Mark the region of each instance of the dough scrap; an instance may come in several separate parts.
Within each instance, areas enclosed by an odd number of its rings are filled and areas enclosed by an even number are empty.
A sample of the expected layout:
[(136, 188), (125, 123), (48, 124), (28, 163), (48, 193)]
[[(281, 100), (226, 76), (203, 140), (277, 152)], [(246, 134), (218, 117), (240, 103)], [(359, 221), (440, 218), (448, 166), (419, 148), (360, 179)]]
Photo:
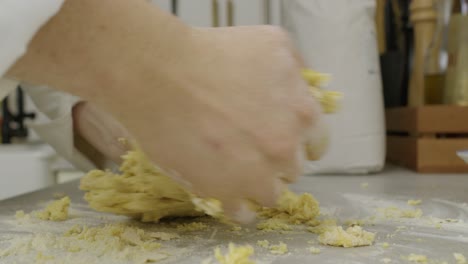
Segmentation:
[(66, 196), (61, 199), (50, 203), (47, 206), (43, 211), (35, 212), (33, 215), (37, 218), (42, 220), (59, 221), (63, 221), (67, 219), (68, 219), (68, 210), (71, 202), (69, 197), (67, 196)]
[(457, 264), (467, 264), (467, 260), (466, 260), (465, 256), (460, 253), (453, 253), (453, 255), (455, 259)]
[(411, 254), (407, 257), (407, 260), (411, 262), (422, 263), (428, 263), (428, 260), (426, 256), (425, 255)]
[(270, 251), (270, 253), (278, 255), (282, 255), (287, 253), (288, 252), (288, 248), (286, 244), (282, 242), (280, 242), (280, 243), (276, 245), (272, 245), (269, 247)]
[(402, 209), (392, 206), (393, 207), (382, 208), (378, 208), (378, 212), (379, 210), (383, 214), (385, 218), (419, 218), (421, 217), (423, 213), (421, 209), (411, 210), (406, 210)]
[(309, 250), (312, 254), (319, 254), (321, 253), (321, 249), (319, 248), (314, 247), (310, 247)]
[(193, 222), (189, 223), (186, 223), (177, 225), (176, 229), (181, 232), (193, 231), (197, 231), (204, 230), (208, 228), (208, 225), (205, 224), (201, 222)]
[(254, 261), (250, 259), (250, 256), (254, 254), (254, 249), (250, 245), (242, 246), (237, 246), (230, 242), (228, 252), (226, 255), (223, 255), (219, 247), (218, 246), (215, 250), (215, 256), (217, 260), (220, 264), (255, 264), (255, 262)]
[(59, 200), (53, 201), (48, 204), (44, 210), (38, 211), (34, 211), (29, 214), (25, 213), (24, 210), (20, 210), (16, 211), (15, 216), (16, 220), (20, 222), (27, 221), (31, 220), (31, 216), (41, 220), (52, 221), (63, 221), (68, 219), (68, 214), (70, 203), (70, 197), (66, 196)]
[(283, 194), (280, 198), (277, 207), (271, 208), (266, 208), (266, 207), (258, 209), (258, 215), (262, 218), (283, 220), (288, 223), (293, 224), (303, 224), (316, 225), (316, 219), (320, 213), (320, 209), (318, 201), (309, 193), (305, 193), (298, 195), (288, 190), (283, 193)]
[(323, 233), (319, 235), (319, 242), (326, 245), (337, 246), (341, 246), (346, 248), (350, 247), (367, 246), (372, 244), (375, 238), (375, 234), (364, 230), (359, 226), (350, 227), (345, 230), (340, 226), (333, 226), (335, 227), (330, 227)]
[[(15, 238), (9, 247), (4, 250), (0, 250), (0, 258), (11, 256), (21, 256), (30, 253), (37, 254), (39, 257), (45, 249), (58, 249), (59, 251), (51, 251), (47, 257), (54, 257), (57, 261), (63, 257), (63, 252), (74, 253), (67, 255), (72, 259), (69, 263), (97, 263), (96, 258), (104, 258), (110, 261), (115, 260), (124, 260), (133, 263), (151, 263), (168, 258), (169, 255), (157, 250), (162, 246), (157, 240), (169, 240), (178, 238), (178, 235), (164, 232), (151, 232), (128, 224), (120, 223), (94, 227), (75, 225), (62, 234), (46, 233), (39, 233)], [(63, 263), (47, 261), (43, 263)]]
[(422, 202), (422, 200), (408, 200), (407, 203), (408, 205), (417, 206), (415, 205), (420, 205)]
[(257, 245), (263, 248), (268, 248), (269, 246), (269, 241), (267, 240), (259, 240), (258, 242), (257, 240)]
[(286, 223), (283, 221), (285, 220), (272, 218), (270, 219), (268, 219), (257, 224), (257, 226), (256, 226), (258, 230), (269, 231), (291, 231), (292, 229), (292, 227)]

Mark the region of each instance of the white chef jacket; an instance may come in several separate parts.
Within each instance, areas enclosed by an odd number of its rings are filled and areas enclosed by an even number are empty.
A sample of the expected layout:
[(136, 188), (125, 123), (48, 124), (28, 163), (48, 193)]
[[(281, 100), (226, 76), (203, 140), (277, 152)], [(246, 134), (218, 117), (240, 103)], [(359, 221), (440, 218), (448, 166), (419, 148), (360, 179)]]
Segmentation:
[[(86, 171), (95, 168), (91, 161), (74, 147), (72, 108), (76, 103), (80, 101), (80, 98), (75, 96), (46, 87), (41, 86), (35, 87), (25, 84), (21, 84), (25, 91), (31, 98), (40, 112), (50, 119), (43, 123), (31, 122), (29, 125), (44, 141), (48, 143), (61, 155), (79, 169)], [(25, 52), (29, 43), (37, 31), (53, 16), (58, 12), (64, 0), (0, 0), (0, 77), (2, 77), (6, 72)], [(17, 82), (3, 78), (0, 81), (0, 100), (16, 88)]]

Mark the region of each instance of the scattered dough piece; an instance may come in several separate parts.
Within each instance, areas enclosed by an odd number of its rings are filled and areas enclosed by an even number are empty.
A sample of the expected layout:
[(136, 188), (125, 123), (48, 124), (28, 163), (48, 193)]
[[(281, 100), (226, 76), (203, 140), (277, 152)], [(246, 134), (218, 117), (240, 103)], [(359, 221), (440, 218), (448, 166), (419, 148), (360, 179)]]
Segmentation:
[(365, 188), (363, 189), (368, 188), (369, 184), (370, 183), (365, 182), (363, 183), (361, 183), (361, 188)]
[(34, 212), (33, 215), (37, 218), (42, 220), (59, 221), (63, 221), (67, 219), (68, 217), (68, 211), (70, 203), (70, 198), (67, 196), (59, 200), (55, 201), (54, 201), (48, 204), (46, 208), (42, 211)]
[(176, 229), (179, 231), (183, 232), (190, 231), (195, 231), (204, 230), (208, 228), (209, 227), (205, 224), (201, 222), (193, 222), (189, 223), (186, 223), (178, 225), (177, 225)]
[(380, 260), (381, 262), (387, 264), (392, 262), (393, 261), (389, 258), (384, 258)]
[(415, 205), (420, 205), (422, 202), (422, 200), (408, 200), (407, 203), (408, 205), (417, 206)]
[(411, 262), (422, 263), (427, 263), (428, 261), (427, 257), (425, 255), (411, 254), (407, 257), (407, 260)]
[(36, 264), (43, 263), (48, 263), (53, 260), (56, 258), (53, 256), (49, 256), (45, 255), (41, 252), (38, 252), (36, 256)]
[(346, 231), (340, 226), (334, 226), (336, 227), (330, 228), (319, 236), (319, 240), (322, 244), (334, 246), (350, 247), (367, 246), (372, 244), (375, 238), (375, 234), (364, 230), (359, 226), (355, 226), (347, 228)]
[(288, 224), (284, 221), (286, 220), (271, 218), (273, 219), (268, 219), (257, 224), (257, 226), (256, 226), (258, 230), (269, 231), (279, 231), (277, 230), (284, 231), (288, 231), (292, 230), (292, 227)]
[(281, 255), (286, 254), (288, 252), (288, 248), (286, 244), (282, 242), (278, 243), (280, 244), (275, 245), (271, 245), (270, 247), (270, 251), (272, 254)]
[(249, 246), (250, 245), (236, 247), (234, 244), (230, 243), (229, 246), (229, 250), (227, 254), (225, 255), (222, 254), (220, 249), (218, 248), (215, 249), (215, 256), (219, 263), (222, 264), (255, 264), (255, 262), (249, 259), (250, 257), (254, 252), (254, 251), (253, 247)]
[(269, 241), (267, 240), (259, 240), (258, 242), (257, 240), (257, 245), (264, 248), (268, 248), (269, 246)]
[(16, 211), (15, 216), (15, 217), (17, 220), (24, 219), (29, 219), (30, 217), (30, 215), (25, 213), (23, 210), (18, 210), (20, 211)]
[[(63, 234), (45, 233), (38, 233), (27, 236), (19, 236), (13, 240), (8, 248), (0, 251), (0, 258), (11, 256), (23, 256), (26, 254), (40, 254), (46, 249), (55, 249), (47, 252), (47, 258), (53, 257), (57, 260), (62, 259), (65, 251), (67, 258), (66, 263), (85, 263), (82, 257), (100, 259), (105, 259), (111, 263), (124, 261), (130, 263), (151, 263), (168, 258), (167, 254), (158, 250), (162, 245), (155, 240), (166, 240), (175, 238), (175, 234), (155, 232), (149, 232), (137, 227), (121, 223), (123, 224), (111, 224), (103, 226), (91, 227), (76, 225), (71, 228)], [(44, 263), (51, 263), (51, 261), (44, 261)], [(57, 261), (57, 263), (65, 263), (62, 261)], [(91, 263), (98, 263), (94, 261)]]
[(389, 246), (389, 243), (385, 242), (383, 243), (382, 244), (382, 248), (386, 248), (384, 249), (389, 248), (390, 244)]
[(180, 238), (180, 236), (179, 235), (175, 233), (159, 232), (146, 232), (146, 233), (148, 237), (164, 241), (167, 241)]
[(385, 208), (379, 208), (378, 211), (382, 212), (386, 218), (419, 218), (421, 217), (423, 213), (421, 209), (411, 210), (405, 210), (395, 207), (389, 207)]
[(334, 219), (326, 219), (321, 221), (320, 222), (319, 220), (318, 225), (310, 227), (307, 230), (312, 233), (318, 234), (322, 234), (327, 231), (336, 228), (337, 224), (336, 220)]
[(467, 264), (467, 260), (466, 260), (465, 256), (459, 253), (453, 253), (453, 255), (455, 259), (457, 264)]
[(259, 208), (259, 216), (265, 218), (269, 218), (280, 219), (285, 220), (291, 224), (305, 224), (310, 222), (315, 221), (320, 212), (319, 204), (317, 200), (309, 193), (305, 193), (298, 195), (290, 191), (286, 191), (280, 198), (279, 202), (277, 207), (273, 208)]
[(312, 254), (317, 254), (321, 253), (321, 252), (320, 248), (312, 247), (310, 247), (309, 250)]

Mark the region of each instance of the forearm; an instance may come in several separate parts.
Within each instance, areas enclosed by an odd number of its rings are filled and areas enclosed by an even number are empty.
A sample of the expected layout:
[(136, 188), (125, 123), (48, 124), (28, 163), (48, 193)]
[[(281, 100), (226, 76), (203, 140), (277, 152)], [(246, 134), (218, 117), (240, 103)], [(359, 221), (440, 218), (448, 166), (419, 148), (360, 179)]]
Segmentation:
[[(35, 36), (31, 42), (26, 54), (7, 72), (6, 76), (35, 84), (44, 84), (77, 95), (102, 107), (116, 115), (122, 114), (122, 104), (129, 104), (129, 98), (144, 94), (143, 87), (132, 86), (138, 75), (129, 75), (128, 71), (136, 71), (144, 65), (151, 65), (152, 73), (141, 71), (142, 78), (148, 78), (149, 73), (154, 75), (150, 78), (158, 78), (159, 71), (169, 59), (168, 57), (182, 50), (190, 33), (190, 29), (175, 18), (165, 13), (143, 0), (99, 0), (67, 0), (58, 14), (51, 19)], [(162, 67), (154, 67), (158, 62)]]

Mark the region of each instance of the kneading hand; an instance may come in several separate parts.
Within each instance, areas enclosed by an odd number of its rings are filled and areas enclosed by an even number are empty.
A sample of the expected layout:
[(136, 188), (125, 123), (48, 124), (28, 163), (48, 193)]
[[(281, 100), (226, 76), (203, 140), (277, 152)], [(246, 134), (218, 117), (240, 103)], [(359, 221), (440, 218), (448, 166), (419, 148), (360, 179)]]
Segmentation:
[(151, 113), (155, 120), (150, 131), (153, 137), (150, 147), (144, 148), (162, 168), (201, 197), (213, 197), (221, 200), (228, 215), (241, 222), (249, 221), (253, 216), (243, 201), (250, 200), (265, 206), (274, 205), (285, 183), (294, 181), (301, 172), (307, 131), (314, 130), (311, 149), (319, 148), (314, 158), (319, 158), (323, 148), (318, 139), (323, 138), (325, 131), (322, 126), (320, 106), (309, 93), (307, 84), (301, 76), (302, 64), (286, 34), (280, 29), (270, 26), (198, 29), (193, 32), (194, 36), (193, 50), (172, 69), (168, 69), (168, 81), (163, 84), (169, 86), (155, 103), (157, 110)]

